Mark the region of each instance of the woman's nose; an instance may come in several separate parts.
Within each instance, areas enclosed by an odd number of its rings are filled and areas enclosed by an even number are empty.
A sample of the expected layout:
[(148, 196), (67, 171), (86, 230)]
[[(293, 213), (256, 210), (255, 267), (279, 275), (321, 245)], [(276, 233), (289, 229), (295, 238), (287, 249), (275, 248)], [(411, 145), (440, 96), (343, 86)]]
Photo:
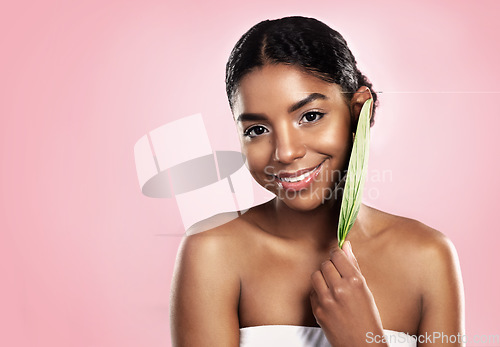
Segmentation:
[(275, 141), (275, 159), (280, 162), (284, 164), (290, 164), (295, 160), (303, 157), (306, 153), (306, 147), (299, 135), (294, 131), (293, 127), (288, 126), (278, 130), (275, 132), (276, 136)]

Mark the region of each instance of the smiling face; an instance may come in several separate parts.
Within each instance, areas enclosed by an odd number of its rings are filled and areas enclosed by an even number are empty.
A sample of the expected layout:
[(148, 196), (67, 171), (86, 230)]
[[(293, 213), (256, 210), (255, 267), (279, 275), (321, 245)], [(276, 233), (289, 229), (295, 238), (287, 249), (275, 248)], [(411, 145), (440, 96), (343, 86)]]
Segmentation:
[(294, 66), (280, 64), (263, 66), (247, 74), (241, 80), (234, 101), (233, 113), (237, 124), (242, 150), (246, 157), (249, 170), (258, 183), (275, 194), (289, 207), (295, 210), (312, 210), (331, 198), (334, 187), (346, 167), (352, 143), (351, 122), (350, 109), (344, 98), (338, 85), (326, 82)]

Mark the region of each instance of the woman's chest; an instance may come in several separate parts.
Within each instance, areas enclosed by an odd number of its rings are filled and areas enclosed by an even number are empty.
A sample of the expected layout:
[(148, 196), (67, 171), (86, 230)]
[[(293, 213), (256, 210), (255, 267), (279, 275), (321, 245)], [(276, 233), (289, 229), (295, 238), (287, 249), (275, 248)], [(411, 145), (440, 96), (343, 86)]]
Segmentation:
[[(296, 261), (269, 259), (262, 259), (252, 264), (251, 270), (245, 272), (242, 277), (239, 308), (240, 326), (283, 325), (317, 326), (311, 307), (310, 294), (312, 289), (311, 274), (320, 268), (322, 259)], [(413, 334), (417, 332), (420, 315), (420, 300), (412, 282), (397, 266), (378, 266), (376, 261), (360, 263), (362, 272), (373, 295), (385, 329), (407, 332)]]

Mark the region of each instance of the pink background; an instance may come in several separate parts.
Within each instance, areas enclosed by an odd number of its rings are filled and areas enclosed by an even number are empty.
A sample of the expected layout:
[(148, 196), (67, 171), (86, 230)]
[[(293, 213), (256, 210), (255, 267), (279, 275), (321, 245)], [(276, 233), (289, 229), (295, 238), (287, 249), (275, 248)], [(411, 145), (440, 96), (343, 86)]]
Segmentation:
[(367, 188), (379, 195), (365, 198), (367, 203), (390, 212), (416, 218), (448, 235), (457, 247), (461, 261), (466, 295), (467, 334), (500, 334), (499, 228), (495, 223), (500, 185), (498, 155), (500, 52), (498, 43), (500, 2), (494, 1), (461, 2), (453, 1), (406, 3), (395, 1), (348, 2), (329, 1), (313, 4), (302, 1), (188, 1), (172, 3), (151, 0), (143, 1), (87, 1), (3, 2), (0, 11), (0, 192), (0, 346), (96, 347), (101, 346), (170, 346), (168, 298), (176, 250), (182, 237), (163, 234), (182, 232), (182, 223), (174, 200), (150, 199), (140, 193), (133, 156), (133, 145), (144, 134), (172, 120), (200, 112), (204, 117), (213, 150), (238, 150), (238, 145), (224, 91), (224, 66), (232, 45), (250, 26), (263, 19), (295, 14), (318, 17), (345, 35), (364, 72), (371, 78), (376, 89), (384, 92), (373, 133), (370, 170), (390, 170), (392, 177), (382, 182), (369, 181)]

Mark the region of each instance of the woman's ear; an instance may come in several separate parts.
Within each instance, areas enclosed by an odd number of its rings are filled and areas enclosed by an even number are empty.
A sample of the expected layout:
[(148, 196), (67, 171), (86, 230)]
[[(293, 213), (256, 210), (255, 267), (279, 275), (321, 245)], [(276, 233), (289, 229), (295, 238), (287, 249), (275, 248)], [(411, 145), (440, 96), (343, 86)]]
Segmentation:
[[(372, 98), (372, 96), (371, 92), (369, 88), (365, 86), (362, 86), (355, 92), (351, 100), (350, 105), (351, 113), (353, 117), (354, 122), (357, 123), (361, 110), (362, 107), (367, 100)], [(370, 111), (370, 117), (371, 117), (373, 109), (373, 103), (372, 103)]]

